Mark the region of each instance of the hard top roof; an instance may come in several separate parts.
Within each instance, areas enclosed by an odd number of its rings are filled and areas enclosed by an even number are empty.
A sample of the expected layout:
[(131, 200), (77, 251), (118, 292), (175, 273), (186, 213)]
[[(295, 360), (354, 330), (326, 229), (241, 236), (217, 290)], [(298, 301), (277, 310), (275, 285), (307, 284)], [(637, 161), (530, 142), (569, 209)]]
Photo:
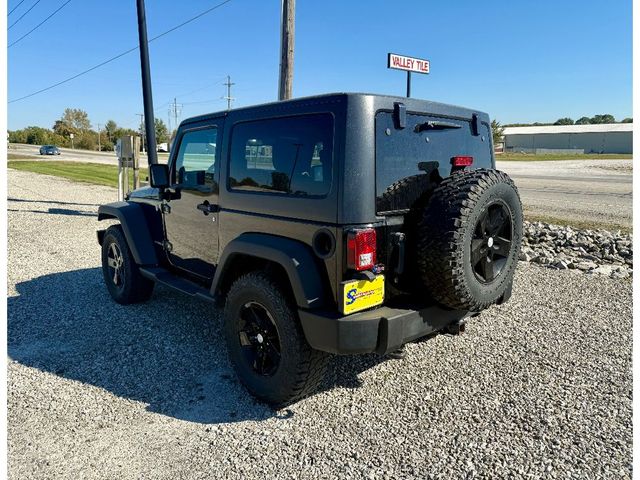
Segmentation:
[(289, 106), (293, 107), (304, 104), (308, 105), (316, 103), (341, 102), (355, 100), (360, 100), (362, 101), (368, 97), (389, 105), (389, 109), (393, 107), (393, 103), (398, 102), (404, 103), (409, 111), (441, 113), (446, 111), (459, 116), (469, 117), (474, 113), (485, 115), (483, 112), (463, 107), (420, 99), (378, 94), (346, 92), (338, 92), (311, 96), (294, 98), (289, 100), (269, 102), (265, 103), (242, 107), (228, 111), (226, 110), (204, 114), (188, 118), (182, 121), (180, 125), (198, 122), (204, 120), (228, 115), (230, 113), (246, 112), (248, 110), (254, 110), (267, 111), (273, 108), (283, 109)]

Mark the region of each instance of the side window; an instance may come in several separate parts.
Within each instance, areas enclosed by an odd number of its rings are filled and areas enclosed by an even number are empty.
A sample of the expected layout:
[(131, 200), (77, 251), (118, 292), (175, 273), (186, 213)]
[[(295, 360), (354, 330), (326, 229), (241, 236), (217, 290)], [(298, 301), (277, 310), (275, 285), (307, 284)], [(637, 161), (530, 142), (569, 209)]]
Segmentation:
[(174, 173), (176, 183), (181, 184), (186, 188), (210, 187), (214, 187), (215, 183), (215, 173), (216, 165), (215, 161), (217, 142), (217, 128), (208, 128), (196, 130), (186, 132), (182, 137), (176, 159)]
[(237, 124), (232, 131), (229, 177), (229, 188), (233, 190), (287, 194), (303, 196), (324, 196), (329, 192), (331, 185), (332, 151), (333, 141), (333, 117), (327, 113), (263, 120)]

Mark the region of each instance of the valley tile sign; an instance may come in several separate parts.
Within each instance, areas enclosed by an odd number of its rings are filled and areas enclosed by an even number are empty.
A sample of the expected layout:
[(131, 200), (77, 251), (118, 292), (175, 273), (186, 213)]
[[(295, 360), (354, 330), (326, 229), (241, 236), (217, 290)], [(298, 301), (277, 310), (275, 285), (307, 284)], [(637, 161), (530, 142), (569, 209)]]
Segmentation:
[(388, 55), (388, 68), (389, 68), (424, 74), (429, 74), (430, 63), (429, 60), (416, 58), (390, 53)]

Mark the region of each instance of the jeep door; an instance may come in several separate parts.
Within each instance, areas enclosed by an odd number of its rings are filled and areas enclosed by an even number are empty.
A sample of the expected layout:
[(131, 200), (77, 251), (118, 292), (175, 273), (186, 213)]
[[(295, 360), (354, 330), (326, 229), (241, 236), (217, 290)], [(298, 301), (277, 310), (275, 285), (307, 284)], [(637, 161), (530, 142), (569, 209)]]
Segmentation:
[(218, 211), (220, 150), (218, 146), (222, 137), (222, 118), (188, 127), (180, 131), (170, 163), (170, 174), (173, 188), (180, 192), (180, 198), (169, 201), (169, 211), (164, 214), (166, 238), (166, 249), (169, 261), (174, 266), (204, 280), (212, 278), (217, 264), (218, 256)]

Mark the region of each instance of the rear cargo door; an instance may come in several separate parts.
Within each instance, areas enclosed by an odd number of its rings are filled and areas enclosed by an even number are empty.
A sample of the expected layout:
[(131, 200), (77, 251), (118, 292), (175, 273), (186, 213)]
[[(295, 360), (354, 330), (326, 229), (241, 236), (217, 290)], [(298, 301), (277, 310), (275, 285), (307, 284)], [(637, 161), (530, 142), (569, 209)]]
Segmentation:
[(436, 174), (443, 178), (449, 176), (452, 170), (451, 158), (455, 156), (472, 156), (474, 160), (471, 168), (492, 168), (493, 162), (490, 128), (487, 122), (478, 121), (473, 125), (472, 118), (448, 117), (425, 114), (407, 113), (405, 127), (399, 128), (393, 112), (381, 111), (376, 117), (376, 210), (378, 214), (386, 214), (409, 209), (421, 193), (420, 188), (413, 188), (400, 199), (395, 199), (391, 206), (388, 201), (389, 192), (397, 182), (416, 176), (432, 175)]

